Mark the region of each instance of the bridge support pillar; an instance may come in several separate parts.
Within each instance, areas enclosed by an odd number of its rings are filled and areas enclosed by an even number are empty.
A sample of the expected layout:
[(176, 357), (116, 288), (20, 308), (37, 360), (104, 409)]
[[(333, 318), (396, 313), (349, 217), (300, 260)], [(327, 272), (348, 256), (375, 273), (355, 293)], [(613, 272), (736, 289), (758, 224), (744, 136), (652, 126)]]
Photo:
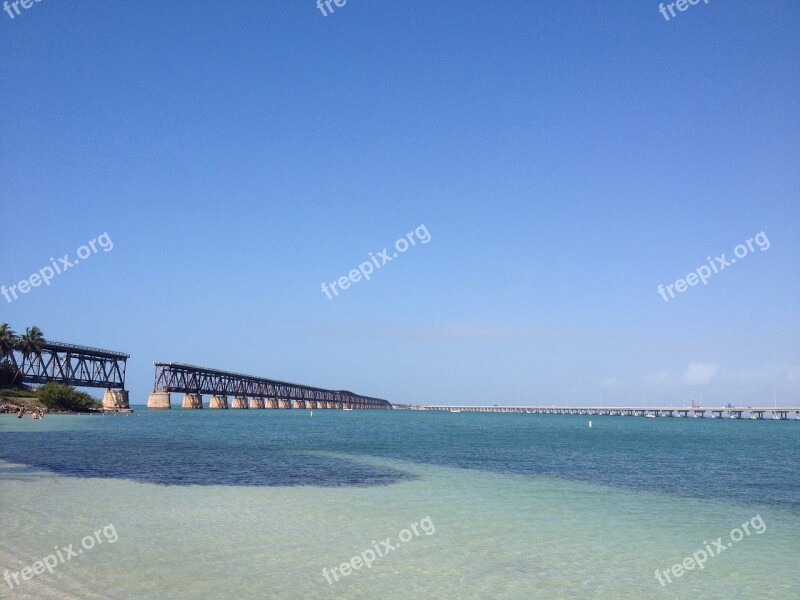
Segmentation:
[(209, 407), (211, 409), (227, 409), (228, 407), (227, 401), (227, 397), (223, 395), (219, 396), (215, 395), (211, 397)]
[(292, 407), (291, 400), (285, 399), (279, 399), (278, 402), (278, 408), (283, 409), (291, 409)]
[(194, 394), (186, 393), (183, 398), (182, 403), (182, 409), (202, 409), (203, 407), (201, 394)]
[(129, 392), (125, 390), (115, 390), (107, 389), (104, 394), (102, 403), (104, 409), (121, 409), (128, 410), (130, 409), (129, 402)]
[(167, 392), (154, 392), (149, 395), (147, 406), (148, 409), (171, 409), (170, 394)]
[(265, 409), (265, 402), (263, 398), (253, 397), (249, 399), (249, 409)]
[(248, 406), (246, 397), (238, 396), (233, 398), (231, 409), (246, 409)]
[(279, 402), (277, 398), (267, 398), (265, 401), (265, 408), (270, 409), (278, 409), (279, 407)]

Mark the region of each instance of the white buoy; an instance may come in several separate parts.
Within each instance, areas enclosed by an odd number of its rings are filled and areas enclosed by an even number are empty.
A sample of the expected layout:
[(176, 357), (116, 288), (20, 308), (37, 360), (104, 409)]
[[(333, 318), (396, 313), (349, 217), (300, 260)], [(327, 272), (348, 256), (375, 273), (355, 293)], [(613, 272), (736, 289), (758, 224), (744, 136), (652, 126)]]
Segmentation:
[(589, 424), (589, 428), (592, 428), (592, 422), (590, 419)]
[(313, 409), (310, 413), (310, 416), (313, 417)]

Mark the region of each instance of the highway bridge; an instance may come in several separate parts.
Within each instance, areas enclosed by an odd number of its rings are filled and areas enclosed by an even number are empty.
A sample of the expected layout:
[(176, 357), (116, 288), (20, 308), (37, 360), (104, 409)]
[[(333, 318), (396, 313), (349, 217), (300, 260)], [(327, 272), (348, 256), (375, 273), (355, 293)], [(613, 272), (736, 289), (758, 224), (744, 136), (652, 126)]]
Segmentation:
[(713, 418), (723, 418), (742, 419), (740, 418), (763, 419), (769, 414), (773, 420), (788, 420), (790, 415), (795, 414), (793, 421), (800, 419), (800, 407), (700, 407), (696, 406), (684, 407), (571, 407), (515, 406), (452, 406), (424, 405), (419, 409), (431, 411), (468, 412), (487, 412), (510, 413), (592, 415), (655, 417), (703, 418), (709, 415)]
[(153, 409), (172, 409), (170, 393), (176, 392), (183, 393), (182, 409), (203, 409), (203, 394), (210, 394), (209, 409), (229, 409), (228, 396), (232, 396), (231, 409), (389, 409), (393, 407), (388, 401), (356, 394), (342, 390), (331, 390), (243, 374), (178, 363), (155, 362), (154, 392), (149, 395), (147, 406)]

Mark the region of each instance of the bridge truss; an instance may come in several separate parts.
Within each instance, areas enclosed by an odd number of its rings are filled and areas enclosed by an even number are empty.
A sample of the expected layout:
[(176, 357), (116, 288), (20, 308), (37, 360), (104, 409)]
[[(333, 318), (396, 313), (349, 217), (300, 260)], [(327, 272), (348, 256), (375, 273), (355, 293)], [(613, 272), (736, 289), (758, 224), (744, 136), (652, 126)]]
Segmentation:
[(15, 348), (4, 359), (11, 372), (17, 374), (17, 381), (24, 383), (44, 384), (50, 382), (56, 382), (78, 387), (92, 387), (124, 390), (126, 366), (129, 354), (106, 350), (51, 341), (45, 341), (40, 352), (27, 353)]
[(299, 404), (322, 402), (365, 408), (386, 409), (391, 408), (391, 403), (385, 400), (358, 395), (345, 390), (330, 390), (237, 373), (212, 369), (179, 363), (164, 363), (156, 362), (154, 392), (181, 392), (191, 394), (205, 394), (259, 398), (292, 402)]

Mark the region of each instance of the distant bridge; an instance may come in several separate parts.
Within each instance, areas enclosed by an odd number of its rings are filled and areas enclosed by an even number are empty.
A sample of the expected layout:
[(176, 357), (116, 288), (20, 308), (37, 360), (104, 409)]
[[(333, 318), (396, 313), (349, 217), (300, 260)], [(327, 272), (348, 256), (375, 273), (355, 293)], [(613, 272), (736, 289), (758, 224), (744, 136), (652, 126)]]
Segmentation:
[(203, 394), (211, 394), (209, 409), (228, 409), (228, 395), (233, 396), (230, 408), (238, 409), (389, 409), (393, 406), (388, 401), (359, 395), (343, 390), (330, 390), (243, 374), (178, 363), (166, 363), (156, 362), (154, 390), (148, 400), (148, 408), (168, 409), (172, 407), (170, 393), (183, 392), (182, 408), (203, 409)]
[(459, 412), (488, 412), (511, 413), (593, 415), (624, 416), (655, 417), (694, 417), (701, 418), (709, 414), (714, 418), (722, 418), (725, 414), (728, 418), (741, 419), (746, 413), (750, 419), (764, 419), (764, 414), (770, 414), (773, 420), (787, 420), (790, 414), (795, 413), (794, 421), (800, 419), (800, 407), (724, 407), (720, 408), (692, 407), (677, 408), (673, 407), (552, 407), (532, 406), (449, 406), (423, 405), (420, 410)]

